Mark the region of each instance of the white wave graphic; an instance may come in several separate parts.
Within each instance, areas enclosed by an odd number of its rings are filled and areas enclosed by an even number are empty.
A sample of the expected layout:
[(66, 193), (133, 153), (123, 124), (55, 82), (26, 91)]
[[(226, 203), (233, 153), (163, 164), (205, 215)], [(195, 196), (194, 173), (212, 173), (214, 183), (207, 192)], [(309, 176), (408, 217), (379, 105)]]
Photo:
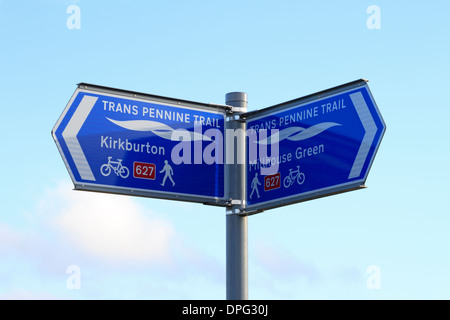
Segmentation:
[[(167, 125), (159, 122), (148, 120), (132, 120), (120, 121), (111, 119), (106, 117), (108, 120), (117, 125), (128, 130), (136, 131), (151, 132), (156, 135), (164, 139), (175, 141), (180, 141), (179, 137), (183, 135), (183, 141), (196, 141), (200, 140), (207, 141), (211, 141), (213, 140), (209, 137), (196, 132), (189, 131), (184, 129), (174, 129)], [(186, 137), (185, 133), (189, 133), (189, 138)], [(174, 132), (178, 134), (173, 135)]]
[(293, 127), (289, 127), (285, 129), (281, 130), (270, 136), (257, 142), (257, 143), (262, 144), (271, 144), (275, 143), (280, 142), (286, 139), (292, 141), (299, 141), (308, 139), (313, 137), (332, 127), (336, 126), (340, 126), (342, 125), (337, 123), (331, 122), (324, 122), (312, 126), (308, 128), (298, 127), (299, 126)]

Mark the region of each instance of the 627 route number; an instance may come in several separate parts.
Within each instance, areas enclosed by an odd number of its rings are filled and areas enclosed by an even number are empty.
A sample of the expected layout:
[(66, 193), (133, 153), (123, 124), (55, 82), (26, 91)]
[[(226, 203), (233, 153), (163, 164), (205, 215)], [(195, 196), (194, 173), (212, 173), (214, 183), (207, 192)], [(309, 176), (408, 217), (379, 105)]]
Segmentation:
[(265, 176), (264, 181), (264, 190), (267, 191), (280, 188), (281, 182), (281, 176), (279, 172), (277, 174)]
[(136, 178), (148, 179), (153, 180), (155, 179), (156, 172), (156, 168), (155, 164), (150, 163), (138, 162), (134, 162), (133, 167), (133, 176)]

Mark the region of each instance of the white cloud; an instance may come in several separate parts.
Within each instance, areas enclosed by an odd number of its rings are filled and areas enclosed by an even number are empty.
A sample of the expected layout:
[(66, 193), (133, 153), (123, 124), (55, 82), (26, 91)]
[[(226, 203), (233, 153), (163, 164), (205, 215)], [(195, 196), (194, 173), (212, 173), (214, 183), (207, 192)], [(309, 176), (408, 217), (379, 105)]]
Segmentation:
[[(217, 259), (206, 253), (203, 247), (184, 235), (182, 227), (179, 235), (170, 220), (143, 206), (134, 197), (79, 191), (75, 191), (70, 183), (63, 183), (55, 187), (44, 190), (38, 195), (40, 199), (33, 210), (26, 213), (25, 219), (21, 219), (22, 224), (10, 225), (0, 223), (0, 284), (0, 299), (45, 299), (55, 297), (64, 298), (126, 298), (143, 297), (150, 298), (191, 297), (202, 298), (200, 291), (192, 289), (192, 283), (202, 281), (210, 293), (215, 292), (214, 297), (220, 297), (224, 283), (224, 267)], [(82, 290), (67, 290), (66, 283), (68, 275), (66, 271), (69, 265), (78, 265), (81, 269)]]
[(51, 226), (62, 234), (71, 243), (81, 251), (97, 258), (113, 262), (130, 263), (170, 263), (170, 250), (175, 234), (175, 230), (169, 221), (158, 218), (149, 210), (141, 207), (130, 197), (117, 195), (76, 191), (72, 190), (71, 185), (65, 183), (60, 185), (57, 189), (48, 191), (44, 201), (39, 204), (39, 216), (48, 220)]

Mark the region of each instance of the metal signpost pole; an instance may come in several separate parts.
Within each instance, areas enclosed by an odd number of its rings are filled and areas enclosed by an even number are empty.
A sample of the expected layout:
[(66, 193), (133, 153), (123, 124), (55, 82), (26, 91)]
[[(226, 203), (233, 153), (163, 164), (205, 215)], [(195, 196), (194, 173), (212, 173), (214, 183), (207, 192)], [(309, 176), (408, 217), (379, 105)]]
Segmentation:
[(239, 114), (247, 112), (247, 94), (240, 92), (231, 92), (226, 95), (226, 105), (232, 106), (232, 115), (227, 118), (226, 125), (227, 135), (226, 137), (227, 155), (232, 154), (232, 157), (227, 158), (225, 167), (226, 177), (226, 195), (229, 200), (231, 206), (227, 208), (226, 213), (226, 296), (227, 300), (248, 300), (248, 260), (247, 237), (247, 217), (239, 214), (244, 205), (246, 194), (246, 183), (245, 179), (246, 171), (245, 126), (245, 122), (240, 120)]

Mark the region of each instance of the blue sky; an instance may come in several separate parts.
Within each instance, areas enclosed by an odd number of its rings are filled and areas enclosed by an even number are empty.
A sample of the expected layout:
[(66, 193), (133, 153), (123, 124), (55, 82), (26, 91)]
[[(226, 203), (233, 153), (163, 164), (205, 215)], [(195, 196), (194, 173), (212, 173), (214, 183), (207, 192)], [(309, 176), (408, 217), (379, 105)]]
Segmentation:
[[(0, 0), (0, 72), (2, 209), (0, 216), (0, 299), (225, 299), (225, 209), (196, 204), (74, 191), (72, 183), (50, 133), (79, 82), (83, 82), (202, 102), (224, 104), (226, 92), (247, 91), (250, 112), (361, 78), (370, 80), (369, 86), (387, 125), (387, 130), (367, 180), (367, 189), (275, 209), (249, 217), (249, 298), (254, 299), (449, 299), (450, 275), (449, 236), (448, 187), (450, 157), (447, 128), (450, 109), (446, 94), (450, 85), (450, 58), (448, 13), (450, 9), (448, 1), (203, 1), (68, 1), (56, 0), (22, 1)], [(71, 4), (80, 8), (80, 29), (69, 29), (66, 23), (71, 14), (65, 12)], [(380, 9), (381, 29), (368, 29), (366, 22), (372, 16), (366, 10), (372, 4)], [(79, 266), (81, 287), (71, 290), (67, 284), (69, 266)], [(377, 266), (380, 286), (376, 290), (368, 287), (370, 266)]]

